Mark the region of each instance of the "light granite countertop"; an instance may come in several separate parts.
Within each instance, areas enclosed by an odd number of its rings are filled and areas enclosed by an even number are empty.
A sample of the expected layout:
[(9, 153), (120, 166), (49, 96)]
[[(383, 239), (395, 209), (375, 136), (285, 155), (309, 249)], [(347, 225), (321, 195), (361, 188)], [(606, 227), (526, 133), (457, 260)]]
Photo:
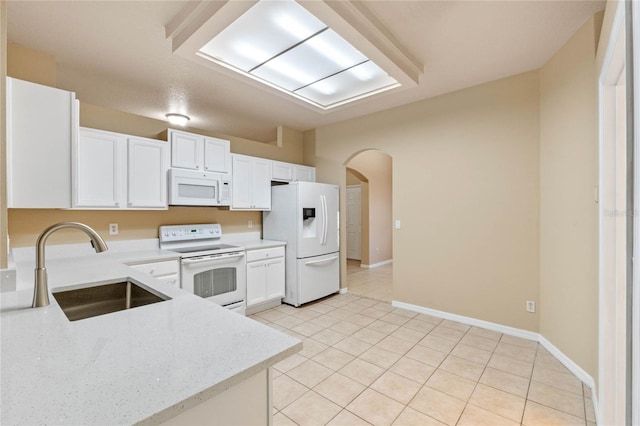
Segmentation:
[(178, 259), (175, 253), (148, 248), (137, 250), (85, 254), (47, 259), (49, 290), (82, 284), (132, 278), (171, 298), (166, 301), (119, 312), (72, 322), (68, 321), (53, 296), (49, 307), (30, 308), (33, 291), (33, 270), (19, 262), (17, 291), (0, 294), (1, 357), (0, 376), (0, 424), (72, 424), (76, 425), (161, 423), (288, 357), (303, 347), (299, 340), (160, 281), (125, 265), (144, 261)]
[(269, 240), (249, 240), (245, 241), (238, 241), (238, 244), (243, 246), (246, 250), (267, 249), (267, 248), (282, 247), (286, 246), (286, 242), (277, 241)]

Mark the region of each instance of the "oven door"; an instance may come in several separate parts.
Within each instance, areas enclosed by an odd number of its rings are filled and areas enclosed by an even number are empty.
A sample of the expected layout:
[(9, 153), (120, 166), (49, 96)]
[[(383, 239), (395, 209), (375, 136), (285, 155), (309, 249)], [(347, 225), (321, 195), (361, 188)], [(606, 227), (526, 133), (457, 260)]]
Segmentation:
[(244, 303), (246, 296), (246, 268), (244, 252), (234, 252), (221, 254), (183, 258), (181, 271), (182, 277), (182, 288), (187, 291), (211, 301), (222, 306), (230, 306), (240, 302)]

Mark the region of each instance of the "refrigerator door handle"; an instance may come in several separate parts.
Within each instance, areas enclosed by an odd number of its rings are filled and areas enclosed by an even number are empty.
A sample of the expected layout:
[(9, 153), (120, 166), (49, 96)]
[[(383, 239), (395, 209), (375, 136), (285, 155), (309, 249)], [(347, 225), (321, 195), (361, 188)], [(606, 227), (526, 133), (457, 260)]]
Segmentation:
[(322, 207), (323, 221), (322, 225), (323, 227), (321, 245), (326, 245), (327, 241), (328, 223), (327, 212), (328, 214), (326, 200), (326, 196), (322, 194), (321, 199), (321, 205)]
[(322, 218), (322, 222), (321, 239), (320, 244), (323, 245), (324, 245), (324, 226), (325, 221), (324, 216), (325, 218), (324, 209), (324, 197), (322, 194), (320, 197), (320, 203)]
[(333, 257), (325, 259), (315, 261), (305, 262), (305, 265), (319, 265), (333, 262), (335, 260), (339, 257), (337, 256), (333, 256)]

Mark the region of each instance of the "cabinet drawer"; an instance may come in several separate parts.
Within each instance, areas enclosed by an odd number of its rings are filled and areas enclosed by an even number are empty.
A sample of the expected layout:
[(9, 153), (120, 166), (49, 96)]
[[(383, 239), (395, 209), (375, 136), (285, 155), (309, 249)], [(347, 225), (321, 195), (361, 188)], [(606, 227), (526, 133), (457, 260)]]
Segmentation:
[(284, 247), (275, 247), (275, 248), (252, 250), (247, 251), (246, 261), (249, 262), (263, 260), (272, 258), (283, 257), (285, 253)]
[(179, 269), (178, 260), (171, 260), (169, 261), (162, 261), (149, 263), (130, 265), (131, 267), (136, 269), (147, 274), (154, 276), (158, 276), (174, 274), (178, 274)]

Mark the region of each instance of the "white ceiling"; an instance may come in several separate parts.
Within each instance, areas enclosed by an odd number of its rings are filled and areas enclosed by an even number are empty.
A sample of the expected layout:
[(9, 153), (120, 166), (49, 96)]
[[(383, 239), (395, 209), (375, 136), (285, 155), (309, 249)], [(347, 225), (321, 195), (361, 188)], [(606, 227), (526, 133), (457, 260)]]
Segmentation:
[(339, 109), (322, 113), (236, 77), (210, 69), (172, 53), (172, 41), (166, 37), (165, 26), (189, 3), (184, 1), (26, 1), (10, 0), (8, 4), (8, 41), (56, 56), (58, 87), (76, 92), (79, 99), (88, 103), (159, 119), (167, 112), (179, 112), (191, 116), (190, 127), (268, 142), (275, 139), (276, 126), (283, 125), (302, 131), (539, 68), (552, 56), (591, 15), (603, 9), (605, 2), (575, 0), (505, 1), (364, 1), (365, 5), (416, 60), (424, 65), (418, 86), (396, 89)]

